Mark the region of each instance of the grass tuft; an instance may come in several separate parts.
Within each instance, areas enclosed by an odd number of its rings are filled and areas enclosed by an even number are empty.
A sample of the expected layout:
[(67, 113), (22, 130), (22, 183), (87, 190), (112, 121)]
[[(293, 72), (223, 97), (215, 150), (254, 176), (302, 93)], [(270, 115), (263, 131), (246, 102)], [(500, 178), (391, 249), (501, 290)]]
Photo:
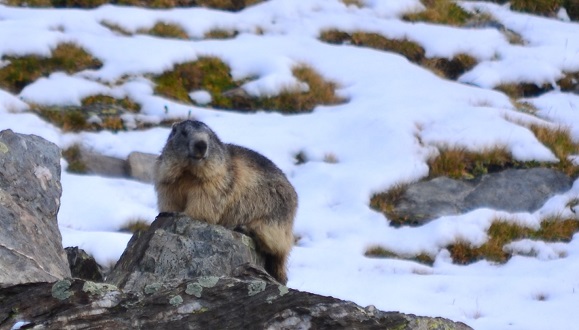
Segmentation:
[(374, 246), (367, 249), (364, 255), (370, 258), (377, 258), (400, 259), (409, 260), (417, 262), (426, 265), (431, 266), (435, 263), (433, 257), (428, 254), (424, 252), (416, 255), (406, 256), (400, 255), (393, 252), (382, 247), (378, 246)]
[(510, 7), (513, 10), (542, 15), (547, 16), (553, 16), (566, 1), (564, 0), (512, 0)]
[(155, 92), (185, 103), (191, 103), (189, 92), (193, 90), (206, 90), (211, 94), (212, 98), (210, 105), (217, 108), (247, 111), (267, 110), (285, 113), (300, 113), (312, 111), (319, 104), (329, 105), (341, 103), (346, 101), (334, 93), (338, 84), (326, 80), (312, 68), (306, 65), (298, 65), (292, 71), (295, 77), (309, 86), (308, 91), (303, 91), (293, 86), (282, 89), (278, 95), (258, 98), (252, 97), (243, 92), (240, 87), (245, 81), (234, 81), (231, 76), (229, 67), (219, 59), (214, 57), (203, 57), (194, 62), (189, 62), (177, 65), (173, 69), (153, 78), (156, 84)]
[(230, 68), (218, 58), (214, 57), (201, 57), (196, 61), (179, 64), (174, 66), (173, 70), (164, 73), (153, 78), (156, 84), (155, 91), (157, 93), (177, 100), (186, 103), (191, 103), (188, 93), (193, 90), (206, 90), (212, 95), (212, 104), (216, 107), (231, 108), (231, 101), (222, 95), (222, 92), (238, 87), (238, 83), (233, 80), (230, 73)]
[(394, 52), (403, 55), (412, 62), (418, 63), (424, 59), (425, 55), (425, 51), (418, 43), (405, 39), (390, 39), (376, 33), (359, 32), (349, 33), (334, 29), (323, 31), (320, 36), (320, 40), (333, 44), (341, 44), (346, 43), (358, 46), (370, 47), (370, 48)]
[(118, 99), (107, 95), (98, 94), (100, 95), (94, 95), (84, 98), (81, 102), (83, 107), (100, 104), (109, 105), (115, 105), (134, 113), (140, 112), (140, 105), (131, 100), (130, 98), (126, 97), (122, 99)]
[(404, 19), (413, 22), (420, 21), (441, 24), (456, 26), (462, 26), (473, 16), (464, 10), (451, 0), (421, 0), (422, 4), (427, 8), (421, 12), (407, 14), (403, 16)]
[(542, 220), (539, 230), (536, 230), (521, 226), (512, 222), (508, 222), (504, 219), (495, 219), (488, 231), (488, 240), (481, 247), (474, 247), (468, 243), (463, 241), (459, 241), (447, 247), (455, 264), (469, 264), (484, 259), (499, 263), (504, 263), (508, 261), (512, 255), (504, 250), (505, 245), (517, 240), (526, 239), (541, 240), (551, 242), (568, 242), (572, 239), (573, 235), (579, 231), (579, 222), (574, 219), (563, 219), (559, 217), (551, 217)]
[(119, 25), (106, 20), (104, 20), (100, 22), (100, 24), (112, 31), (120, 35), (127, 36), (132, 36), (133, 34)]
[(532, 125), (529, 128), (541, 142), (549, 148), (560, 161), (558, 163), (550, 165), (550, 166), (558, 169), (575, 179), (579, 174), (579, 167), (575, 166), (569, 158), (569, 156), (579, 153), (579, 143), (573, 140), (568, 129), (563, 127), (555, 129), (544, 126)]
[(478, 176), (489, 173), (497, 172), (506, 168), (521, 167), (521, 163), (514, 160), (509, 152), (503, 147), (488, 149), (481, 152), (472, 152), (462, 148), (443, 148), (439, 150), (439, 155), (429, 160), (428, 162), (430, 169), (430, 177), (446, 176), (456, 179), (472, 179)]
[(134, 233), (142, 231), (146, 231), (150, 226), (149, 222), (145, 220), (141, 219), (132, 219), (123, 225), (120, 229), (121, 232), (125, 232)]
[(395, 227), (399, 227), (406, 224), (410, 222), (408, 218), (404, 216), (401, 216), (394, 211), (395, 207), (401, 200), (405, 193), (408, 188), (408, 184), (402, 183), (395, 185), (390, 189), (385, 192), (377, 193), (373, 195), (370, 200), (370, 207), (375, 210), (381, 212), (391, 221), (390, 225)]
[(271, 97), (266, 97), (259, 99), (255, 99), (256, 103), (252, 110), (262, 109), (273, 110), (285, 113), (296, 113), (311, 112), (318, 104), (333, 105), (342, 103), (346, 101), (335, 94), (335, 89), (337, 88), (337, 84), (331, 81), (327, 81), (311, 67), (307, 65), (297, 65), (292, 71), (293, 75), (299, 80), (307, 84), (309, 88), (305, 92), (296, 87), (288, 87), (283, 89), (278, 95)]
[(354, 6), (359, 8), (363, 8), (365, 4), (363, 0), (341, 0), (341, 2), (345, 4), (347, 6)]
[(82, 161), (80, 146), (78, 145), (74, 145), (62, 151), (62, 155), (64, 159), (68, 162), (68, 166), (66, 170), (71, 173), (83, 174), (87, 172), (87, 167), (83, 160)]
[(38, 7), (94, 8), (106, 3), (112, 3), (117, 5), (134, 6), (150, 8), (161, 8), (190, 7), (196, 6), (231, 11), (238, 11), (252, 5), (264, 1), (262, 0), (116, 0), (112, 1), (104, 0), (6, 0), (6, 4), (11, 6)]
[(339, 162), (339, 160), (336, 154), (332, 153), (326, 153), (324, 156), (324, 157), (323, 161), (330, 164), (335, 164)]
[(10, 63), (0, 69), (0, 87), (4, 88), (12, 92), (17, 94), (27, 85), (33, 82), (43, 76), (47, 76), (51, 73), (57, 71), (64, 71), (70, 74), (87, 69), (97, 69), (101, 67), (102, 63), (93, 57), (82, 48), (72, 43), (64, 43), (58, 45), (52, 52), (51, 57), (43, 57), (35, 55), (31, 55), (20, 57), (6, 56), (2, 58)]
[(42, 117), (49, 122), (59, 127), (64, 131), (69, 132), (78, 132), (88, 130), (90, 130), (91, 126), (88, 121), (85, 113), (80, 108), (64, 107), (34, 107), (33, 110), (37, 112)]
[(166, 38), (185, 39), (189, 39), (188, 35), (182, 27), (176, 24), (170, 23), (161, 22), (157, 22), (153, 27), (147, 30), (143, 29), (137, 31), (137, 33), (146, 34)]
[(222, 29), (214, 29), (205, 33), (204, 36), (205, 39), (230, 39), (235, 37), (239, 33), (236, 31), (234, 31)]
[(540, 86), (533, 83), (521, 83), (516, 84), (510, 83), (508, 84), (501, 84), (493, 88), (504, 93), (512, 99), (516, 99), (528, 97), (533, 97), (538, 96), (546, 92), (553, 90), (553, 86), (549, 84), (544, 84)]
[(472, 69), (478, 63), (476, 59), (470, 55), (462, 53), (457, 55), (451, 59), (441, 58), (425, 58), (420, 64), (430, 70), (444, 77), (449, 79), (454, 80), (458, 79), (462, 74)]
[(450, 79), (456, 79), (465, 72), (471, 69), (477, 64), (477, 60), (473, 57), (467, 54), (457, 54), (453, 59), (439, 58), (426, 58), (424, 48), (415, 42), (405, 39), (390, 39), (376, 33), (358, 32), (348, 33), (338, 30), (333, 29), (324, 31), (320, 34), (320, 39), (326, 42), (334, 44), (349, 44), (398, 53), (412, 62), (420, 65), (430, 70), (443, 77)]
[(113, 131), (127, 130), (121, 116), (126, 113), (138, 113), (140, 109), (140, 105), (126, 97), (122, 99), (117, 99), (107, 95), (94, 95), (83, 99), (81, 107), (70, 106), (66, 107), (46, 106), (34, 106), (32, 109), (49, 122), (59, 127), (64, 131), (71, 132), (108, 130)]

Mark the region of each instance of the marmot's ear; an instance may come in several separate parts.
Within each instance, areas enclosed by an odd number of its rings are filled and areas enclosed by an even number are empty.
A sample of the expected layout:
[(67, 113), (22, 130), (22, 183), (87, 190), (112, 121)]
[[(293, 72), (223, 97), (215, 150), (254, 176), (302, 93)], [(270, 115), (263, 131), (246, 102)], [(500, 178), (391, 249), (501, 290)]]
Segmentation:
[(174, 135), (176, 131), (176, 125), (177, 127), (178, 123), (173, 123), (171, 127), (171, 131), (168, 137), (168, 139), (169, 139), (174, 136)]

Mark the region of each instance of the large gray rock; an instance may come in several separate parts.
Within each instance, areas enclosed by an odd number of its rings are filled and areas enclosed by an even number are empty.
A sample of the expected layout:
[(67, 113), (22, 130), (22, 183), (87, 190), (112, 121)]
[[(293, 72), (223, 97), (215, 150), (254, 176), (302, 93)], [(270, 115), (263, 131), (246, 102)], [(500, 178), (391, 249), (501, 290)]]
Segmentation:
[(0, 287), (21, 283), (53, 281), (70, 276), (66, 255), (62, 246), (62, 239), (57, 224), (57, 213), (59, 209), (61, 192), (60, 177), (60, 149), (55, 145), (37, 136), (17, 134), (10, 130), (3, 130), (0, 134)]
[(93, 174), (108, 177), (127, 177), (127, 164), (126, 160), (114, 157), (104, 155), (81, 148), (79, 150), (80, 161), (84, 165), (86, 174)]
[(539, 168), (515, 170), (511, 169), (489, 175), (483, 176), (475, 188), (464, 200), (464, 204), (463, 209), (468, 210), (484, 207), (512, 212), (533, 212), (539, 209), (548, 199), (556, 194), (565, 192), (571, 189), (573, 181), (570, 177), (554, 169)]
[(396, 206), (395, 211), (398, 216), (407, 220), (411, 224), (419, 224), (435, 218), (447, 215), (455, 215), (460, 213), (464, 210), (463, 201), (467, 195), (473, 191), (475, 187), (473, 183), (451, 179), (446, 177), (440, 177), (428, 181), (424, 181), (413, 184), (409, 186)]
[(393, 213), (404, 220), (403, 224), (419, 225), (441, 216), (461, 214), (479, 208), (488, 208), (512, 212), (533, 212), (537, 210), (551, 197), (559, 193), (563, 193), (571, 188), (573, 181), (570, 177), (554, 169), (539, 168), (531, 169), (511, 169), (500, 172), (484, 175), (477, 180), (458, 180), (442, 177), (409, 185), (401, 197), (394, 205)]
[(231, 275), (234, 269), (242, 264), (249, 263), (263, 265), (263, 258), (257, 253), (252, 239), (240, 233), (228, 230), (223, 227), (193, 220), (186, 216), (179, 214), (161, 213), (146, 232), (137, 233), (131, 238), (125, 251), (107, 278), (108, 282), (126, 290), (138, 291), (160, 285), (170, 285), (199, 276), (216, 276)]
[(146, 153), (138, 152), (131, 152), (127, 159), (128, 171), (128, 175), (132, 178), (143, 182), (152, 183), (154, 179), (154, 165), (158, 156), (158, 155)]

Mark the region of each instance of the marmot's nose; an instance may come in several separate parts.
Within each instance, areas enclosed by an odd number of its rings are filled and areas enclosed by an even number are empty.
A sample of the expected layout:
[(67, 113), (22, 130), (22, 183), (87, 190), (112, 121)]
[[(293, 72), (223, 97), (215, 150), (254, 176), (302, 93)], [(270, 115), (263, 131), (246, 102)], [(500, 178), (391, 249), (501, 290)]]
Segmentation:
[(205, 158), (207, 151), (208, 147), (207, 142), (203, 141), (197, 141), (193, 144), (192, 156), (196, 159), (201, 159)]

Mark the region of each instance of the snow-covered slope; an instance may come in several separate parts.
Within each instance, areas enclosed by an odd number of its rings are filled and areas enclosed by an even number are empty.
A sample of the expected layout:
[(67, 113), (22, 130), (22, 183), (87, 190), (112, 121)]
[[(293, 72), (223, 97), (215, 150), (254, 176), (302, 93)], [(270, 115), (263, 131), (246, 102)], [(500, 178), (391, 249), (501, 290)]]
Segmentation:
[[(0, 90), (0, 128), (39, 135), (63, 147), (77, 143), (109, 156), (125, 157), (132, 151), (158, 153), (164, 144), (169, 129), (157, 128), (139, 131), (66, 134), (28, 111), (28, 104), (79, 105), (83, 97), (98, 94), (132, 98), (142, 106), (141, 112), (150, 122), (192, 116), (209, 124), (226, 141), (250, 147), (269, 157), (284, 171), (299, 193), (300, 205), (294, 230), (299, 239), (289, 263), (289, 287), (329, 295), (386, 310), (449, 318), (479, 329), (570, 329), (579, 324), (579, 314), (575, 312), (579, 297), (579, 237), (566, 244), (536, 244), (544, 252), (545, 258), (515, 256), (503, 266), (483, 261), (467, 266), (453, 265), (444, 247), (459, 238), (477, 244), (484, 242), (492, 219), (505, 213), (482, 208), (460, 216), (440, 218), (418, 228), (392, 228), (384, 216), (368, 207), (371, 196), (398, 183), (416, 181), (428, 175), (427, 159), (437, 152), (437, 146), (457, 146), (476, 151), (499, 145), (505, 147), (517, 160), (557, 161), (556, 156), (521, 123), (546, 122), (568, 126), (574, 139), (579, 142), (579, 95), (555, 90), (529, 101), (538, 107), (537, 117), (518, 112), (507, 95), (490, 89), (502, 83), (523, 82), (551, 85), (566, 72), (579, 72), (579, 24), (512, 12), (507, 7), (482, 3), (464, 3), (465, 8), (486, 11), (527, 42), (523, 45), (512, 45), (497, 28), (460, 28), (424, 23), (410, 23), (400, 19), (401, 14), (422, 8), (419, 0), (367, 1), (364, 8), (348, 6), (337, 0), (271, 0), (235, 13), (197, 8), (157, 10), (106, 5), (92, 10), (14, 8), (0, 5), (0, 56), (47, 55), (60, 43), (71, 42), (80, 45), (104, 64), (100, 69), (71, 74), (56, 72), (29, 85), (17, 96)], [(159, 74), (175, 65), (207, 55), (219, 57), (229, 65), (235, 79), (258, 77), (245, 87), (252, 95), (271, 95), (295, 81), (290, 68), (304, 62), (340, 86), (338, 93), (349, 101), (337, 106), (318, 106), (312, 113), (287, 116), (269, 112), (245, 114), (181, 104), (153, 94), (153, 86), (146, 74)], [(59, 221), (65, 246), (77, 245), (93, 254), (101, 264), (112, 264), (119, 258), (130, 236), (116, 232), (125, 222), (136, 219), (153, 220), (156, 214), (156, 200), (152, 186), (125, 180), (64, 173), (62, 177), (63, 193)], [(449, 57), (465, 52), (480, 62), (456, 82), (446, 80), (394, 53), (347, 45), (332, 45), (318, 40), (319, 33), (330, 28), (378, 33), (390, 38), (407, 38), (423, 46), (428, 57)], [(137, 34), (128, 36), (117, 33), (102, 24), (103, 20), (130, 33), (152, 27), (158, 20), (178, 24), (191, 36), (190, 40), (167, 39)], [(545, 214), (573, 215), (565, 203), (579, 194), (579, 180), (570, 192), (554, 198), (534, 214), (516, 214), (520, 222), (535, 225)], [(437, 257), (432, 267), (404, 260), (366, 258), (363, 252), (377, 244), (401, 254), (429, 252)], [(204, 33), (217, 28), (240, 31), (234, 39), (203, 40)], [(308, 155), (309, 162), (296, 166), (294, 156), (300, 151)], [(326, 154), (336, 155), (337, 163), (323, 162)]]

